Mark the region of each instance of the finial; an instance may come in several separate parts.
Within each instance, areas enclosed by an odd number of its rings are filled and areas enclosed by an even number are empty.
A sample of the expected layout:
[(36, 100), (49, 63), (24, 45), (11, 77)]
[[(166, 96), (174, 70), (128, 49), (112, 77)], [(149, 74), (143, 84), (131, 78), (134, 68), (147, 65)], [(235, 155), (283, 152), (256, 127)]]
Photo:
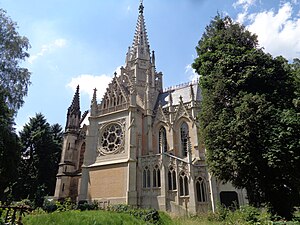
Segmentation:
[(180, 102), (183, 102), (183, 98), (180, 94), (179, 100), (180, 98)]
[(114, 74), (115, 78), (117, 76), (117, 72), (115, 70)]
[(140, 0), (139, 13), (141, 13), (142, 15), (144, 7), (143, 4), (143, 0)]
[(95, 103), (96, 103), (97, 99), (96, 101), (97, 97), (96, 95), (97, 89), (95, 88), (92, 90), (94, 91), (93, 94), (92, 102)]

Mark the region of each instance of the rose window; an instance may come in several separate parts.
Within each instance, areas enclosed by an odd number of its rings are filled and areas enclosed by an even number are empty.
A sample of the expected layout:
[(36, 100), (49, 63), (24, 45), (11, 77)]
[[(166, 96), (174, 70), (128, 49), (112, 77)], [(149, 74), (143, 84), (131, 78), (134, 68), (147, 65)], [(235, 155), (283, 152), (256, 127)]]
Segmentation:
[(123, 131), (120, 125), (118, 124), (110, 124), (112, 125), (108, 125), (103, 131), (101, 140), (101, 144), (102, 150), (108, 153), (114, 152), (119, 149), (123, 139)]

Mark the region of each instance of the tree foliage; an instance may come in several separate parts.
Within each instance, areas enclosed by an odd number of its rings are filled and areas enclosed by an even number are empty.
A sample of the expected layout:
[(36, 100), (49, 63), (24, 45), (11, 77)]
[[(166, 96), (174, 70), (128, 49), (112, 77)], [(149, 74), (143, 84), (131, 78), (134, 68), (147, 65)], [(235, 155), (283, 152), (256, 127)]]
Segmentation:
[(30, 73), (27, 68), (23, 68), (18, 65), (30, 55), (27, 52), (29, 46), (29, 42), (27, 38), (19, 35), (16, 29), (18, 25), (8, 17), (3, 9), (0, 9), (0, 88), (4, 90), (5, 101), (9, 108), (15, 112), (22, 106), (24, 102), (23, 97), (27, 95), (28, 86), (30, 83)]
[(24, 128), (20, 133), (20, 140), (22, 145), (21, 156), (22, 157), (19, 168), (19, 179), (17, 183), (18, 186), (15, 190), (15, 195), (20, 198), (28, 198), (34, 200), (38, 206), (43, 202), (40, 202), (41, 198), (46, 195), (53, 195), (55, 190), (56, 176), (58, 169), (58, 164), (60, 159), (62, 139), (62, 130), (61, 126), (57, 124), (51, 125), (48, 123), (43, 115), (39, 113), (34, 117), (30, 119), (29, 123), (25, 124)]
[(17, 169), (18, 163), (20, 159), (19, 150), (20, 150), (18, 141), (18, 137), (15, 133), (13, 126), (13, 116), (11, 112), (5, 103), (5, 99), (4, 95), (0, 90), (0, 197), (0, 201), (5, 200), (10, 192), (11, 187), (17, 178)]
[(272, 212), (288, 218), (292, 215), (293, 207), (299, 203), (300, 151), (299, 135), (300, 127), (300, 117), (296, 110), (297, 90), (293, 76), (292, 68), (283, 57), (274, 58), (269, 54), (264, 53), (258, 46), (257, 36), (246, 30), (244, 26), (234, 22), (227, 16), (223, 18), (219, 14), (211, 21), (196, 48), (198, 56), (192, 66), (200, 76), (203, 100), (201, 104), (200, 125), (200, 132), (203, 137), (207, 151), (207, 158), (210, 171), (219, 179), (225, 182), (231, 182), (236, 188), (246, 188), (250, 204), (257, 206), (266, 203), (270, 205)]
[(29, 46), (28, 39), (19, 35), (16, 29), (17, 25), (7, 16), (4, 10), (0, 9), (0, 196), (0, 200), (5, 200), (13, 185), (17, 177), (17, 168), (20, 157), (19, 150), (18, 138), (13, 127), (14, 125), (14, 118), (16, 111), (20, 108), (23, 103), (23, 98), (27, 93), (29, 83), (30, 74), (28, 70), (19, 66), (20, 62), (30, 55), (26, 52)]

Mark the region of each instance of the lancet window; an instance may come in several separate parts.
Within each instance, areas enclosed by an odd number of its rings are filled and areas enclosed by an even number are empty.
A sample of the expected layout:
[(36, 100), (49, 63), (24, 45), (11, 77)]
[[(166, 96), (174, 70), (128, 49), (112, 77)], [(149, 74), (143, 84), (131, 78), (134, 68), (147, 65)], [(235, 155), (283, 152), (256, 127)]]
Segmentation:
[(168, 173), (168, 189), (171, 190), (175, 190), (177, 189), (176, 180), (176, 173), (174, 168), (172, 167), (170, 167)]
[(167, 151), (167, 144), (166, 129), (162, 126), (159, 131), (159, 153), (162, 153)]
[(156, 165), (153, 170), (153, 187), (161, 187), (161, 179), (160, 170), (158, 166), (159, 165)]
[(204, 179), (200, 177), (199, 176), (196, 180), (196, 185), (197, 201), (200, 202), (207, 202), (207, 193), (206, 184)]
[(183, 122), (180, 128), (180, 136), (181, 144), (182, 156), (187, 156), (188, 148), (188, 139), (189, 137), (188, 126), (186, 122)]
[(183, 172), (181, 172), (179, 178), (180, 192), (180, 196), (188, 196), (189, 194), (188, 182), (188, 178), (186, 174)]
[(146, 166), (143, 171), (143, 188), (150, 188), (151, 184), (150, 183), (150, 170), (148, 166)]
[(83, 163), (84, 157), (85, 147), (85, 143), (83, 143), (80, 150), (80, 155), (78, 168), (81, 172), (81, 168)]

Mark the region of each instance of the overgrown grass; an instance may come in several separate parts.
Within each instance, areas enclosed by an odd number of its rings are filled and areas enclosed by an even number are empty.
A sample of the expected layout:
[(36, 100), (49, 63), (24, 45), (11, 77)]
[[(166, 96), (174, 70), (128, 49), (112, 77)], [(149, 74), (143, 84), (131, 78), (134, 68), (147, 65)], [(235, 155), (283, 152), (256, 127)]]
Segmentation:
[(24, 225), (104, 225), (108, 224), (119, 225), (129, 225), (133, 224), (142, 225), (147, 224), (147, 223), (132, 216), (128, 214), (122, 213), (112, 212), (99, 210), (95, 211), (83, 211), (74, 210), (70, 211), (60, 212), (55, 212), (48, 214), (28, 215), (23, 219)]
[[(99, 210), (96, 203), (90, 204), (87, 203), (80, 206), (73, 205), (68, 201), (63, 203), (55, 202), (49, 202), (45, 205), (44, 209), (38, 208), (30, 215), (27, 215), (23, 220), (25, 225), (77, 225), (117, 224), (138, 224), (173, 225), (242, 225), (246, 224), (261, 225), (295, 225), (300, 224), (299, 210), (295, 216), (294, 221), (285, 221), (279, 218), (273, 218), (266, 208), (259, 209), (249, 206), (242, 206), (234, 211), (225, 208), (219, 207), (216, 213), (210, 212), (195, 216), (183, 217), (172, 217), (168, 214), (164, 212), (159, 212), (154, 209), (142, 209), (123, 204), (110, 206), (105, 210)], [(55, 206), (55, 212), (52, 211), (53, 206)]]

